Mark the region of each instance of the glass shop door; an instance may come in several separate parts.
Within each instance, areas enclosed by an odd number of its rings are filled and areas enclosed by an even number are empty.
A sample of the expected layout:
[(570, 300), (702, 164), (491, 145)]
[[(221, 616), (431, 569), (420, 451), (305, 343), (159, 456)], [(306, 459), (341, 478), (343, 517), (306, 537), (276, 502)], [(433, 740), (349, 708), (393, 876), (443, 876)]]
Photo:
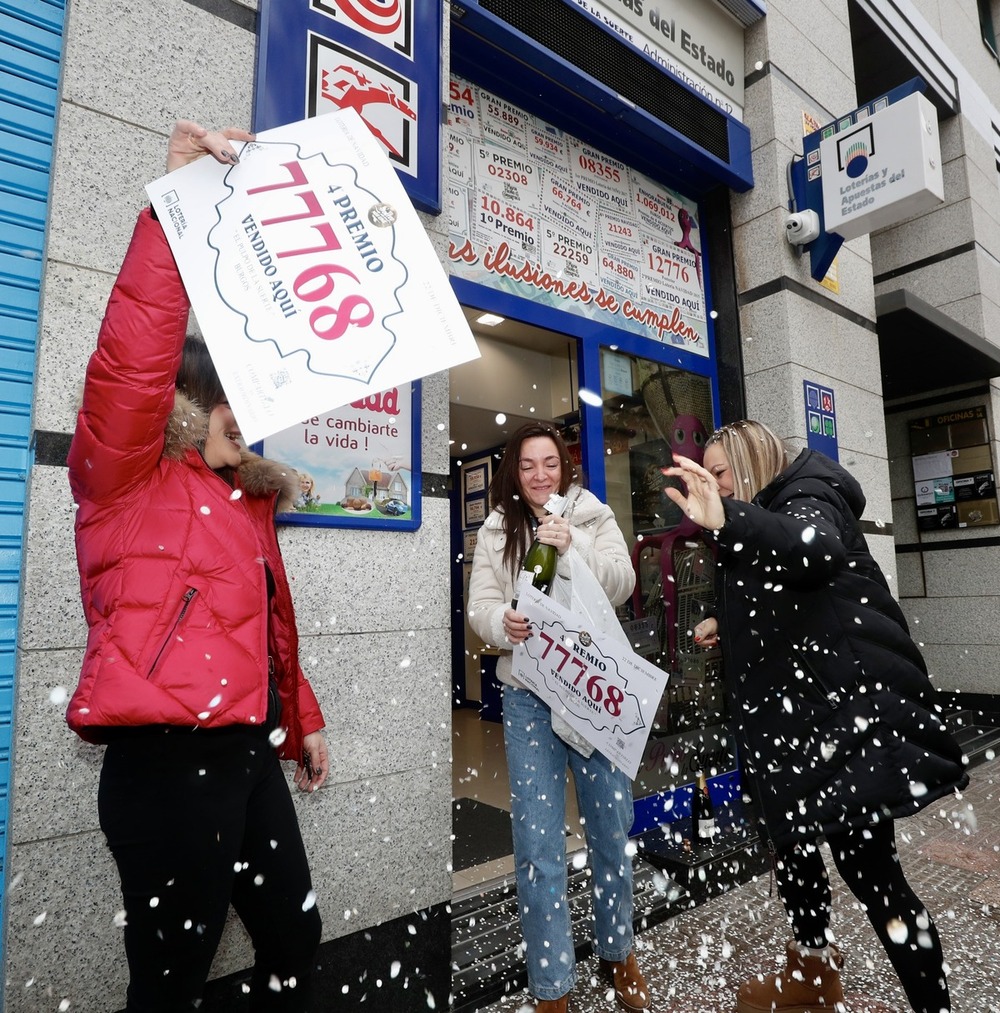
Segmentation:
[[(706, 440), (715, 427), (715, 400), (712, 377), (644, 355), (605, 345), (599, 349), (601, 449), (606, 500), (613, 509), (629, 546), (636, 575), (636, 590), (619, 615), (637, 653), (669, 673), (668, 686), (659, 706), (633, 789), (636, 820), (632, 836), (642, 834), (646, 848), (692, 853), (688, 824), (692, 783), (699, 768), (709, 776), (710, 793), (727, 829), (741, 829), (735, 759), (727, 729), (721, 651), (700, 649), (693, 641), (693, 628), (713, 606), (715, 558), (709, 541), (667, 496), (663, 488), (674, 480), (661, 474), (676, 452), (702, 462)], [(598, 459), (592, 447), (588, 460)]]

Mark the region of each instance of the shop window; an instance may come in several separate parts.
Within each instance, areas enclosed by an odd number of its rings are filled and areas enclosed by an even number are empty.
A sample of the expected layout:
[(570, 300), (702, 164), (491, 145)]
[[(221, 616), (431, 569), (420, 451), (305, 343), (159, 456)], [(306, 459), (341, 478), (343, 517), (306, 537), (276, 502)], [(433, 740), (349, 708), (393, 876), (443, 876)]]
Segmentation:
[(724, 734), (725, 708), (720, 651), (702, 649), (693, 642), (693, 629), (714, 605), (715, 554), (703, 535), (664, 492), (665, 485), (677, 482), (661, 474), (676, 452), (701, 462), (706, 442), (713, 429), (713, 400), (709, 378), (607, 347), (602, 350), (602, 390), (607, 498), (631, 549), (637, 580), (635, 592), (623, 618), (636, 650), (671, 676), (656, 716), (633, 790), (636, 800), (689, 782), (698, 768), (718, 772), (735, 766)]
[(995, 59), (1000, 60), (996, 26), (1000, 21), (1000, 0), (978, 0), (979, 17), (983, 41)]

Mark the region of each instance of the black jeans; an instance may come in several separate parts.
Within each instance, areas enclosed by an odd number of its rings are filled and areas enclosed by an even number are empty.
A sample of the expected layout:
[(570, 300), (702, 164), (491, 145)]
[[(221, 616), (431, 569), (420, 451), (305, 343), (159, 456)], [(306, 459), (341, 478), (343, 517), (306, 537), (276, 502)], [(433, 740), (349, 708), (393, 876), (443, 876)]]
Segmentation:
[[(951, 1009), (943, 967), (943, 955), (937, 930), (925, 909), (908, 884), (898, 858), (892, 820), (826, 837), (839, 873), (863, 907), (898, 976), (913, 1010), (919, 1013), (940, 1013)], [(776, 875), (779, 892), (792, 926), (795, 940), (802, 946), (825, 947), (831, 912), (831, 892), (823, 857), (814, 843), (801, 844), (777, 854)]]
[(251, 937), (255, 952), (249, 1007), (255, 1013), (304, 1013), (308, 1008), (308, 984), (321, 934), (321, 920), (315, 905), (308, 865), (293, 804), (280, 764), (264, 730), (241, 726), (215, 730), (131, 729), (107, 746), (99, 788), (100, 823), (119, 870), (126, 914), (124, 938), (129, 970), (127, 1013), (177, 1013), (193, 1009), (199, 999), (232, 904)]

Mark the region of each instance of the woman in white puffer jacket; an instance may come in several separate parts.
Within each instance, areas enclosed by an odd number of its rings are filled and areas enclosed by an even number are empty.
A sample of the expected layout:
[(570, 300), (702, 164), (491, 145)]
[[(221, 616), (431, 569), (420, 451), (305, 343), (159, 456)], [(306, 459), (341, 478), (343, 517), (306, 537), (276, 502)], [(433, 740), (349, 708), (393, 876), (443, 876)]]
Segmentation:
[[(623, 1008), (638, 1011), (649, 1007), (649, 993), (632, 951), (632, 866), (625, 850), (633, 817), (630, 778), (596, 750), (586, 757), (554, 730), (550, 708), (512, 677), (511, 648), (531, 635), (527, 618), (511, 607), (515, 581), (532, 538), (556, 547), (559, 557), (551, 595), (557, 600), (567, 600), (560, 582), (569, 582), (574, 554), (593, 572), (613, 606), (628, 599), (636, 579), (624, 539), (610, 508), (580, 486), (564, 442), (553, 425), (529, 422), (509, 439), (489, 491), (492, 511), (479, 531), (470, 581), (468, 614), (470, 625), (484, 641), (502, 649), (496, 675), (503, 684), (504, 739), (512, 794), (512, 823), (519, 906), (526, 951), (528, 982), (538, 1013), (566, 1013), (569, 994), (577, 979), (567, 887), (565, 847), (565, 798), (567, 765), (573, 771), (580, 814), (584, 821), (593, 869), (594, 948)], [(552, 494), (568, 497), (563, 516), (546, 514), (545, 505)]]

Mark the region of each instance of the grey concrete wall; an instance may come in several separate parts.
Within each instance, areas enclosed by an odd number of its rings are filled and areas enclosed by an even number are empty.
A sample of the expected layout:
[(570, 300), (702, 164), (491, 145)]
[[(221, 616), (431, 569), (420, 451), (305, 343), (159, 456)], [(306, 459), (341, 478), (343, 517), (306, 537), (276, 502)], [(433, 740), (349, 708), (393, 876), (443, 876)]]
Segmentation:
[[(451, 898), (449, 555), (448, 500), (424, 497), (422, 527), (414, 533), (300, 528), (282, 530), (281, 538), (302, 634), (301, 659), (324, 708), (332, 763), (327, 785), (313, 796), (294, 795), (324, 920), (324, 939), (333, 939)], [(34, 429), (70, 434), (84, 368), (148, 182), (163, 173), (166, 138), (176, 117), (192, 117), (212, 127), (250, 124), (255, 39), (253, 33), (181, 0), (71, 0), (45, 276)], [(96, 793), (103, 750), (80, 742), (64, 725), (65, 695), (74, 688), (86, 638), (73, 545), (73, 506), (64, 467), (36, 466), (31, 476), (21, 627), (11, 811), (5, 1008), (14, 1012), (57, 1009), (108, 1010), (123, 1007), (126, 976), (122, 935), (115, 916), (123, 908), (116, 873), (97, 821)], [(443, 476), (448, 472), (448, 376), (438, 375), (423, 382), (422, 471)], [(227, 929), (212, 977), (251, 965), (250, 943), (235, 920)]]
[[(940, 123), (945, 197), (942, 205), (870, 236), (875, 277), (892, 272), (893, 277), (876, 281), (876, 295), (904, 288), (989, 342), (1000, 347), (1000, 176), (990, 135), (991, 123), (1000, 123), (1000, 69), (982, 41), (976, 0), (909, 0), (898, 4), (957, 73), (961, 113)], [(897, 544), (913, 546), (921, 542), (929, 550), (898, 555), (900, 600), (938, 686), (946, 690), (1000, 694), (1000, 633), (992, 619), (1000, 602), (1000, 546), (961, 544), (998, 537), (997, 527), (919, 533), (916, 523), (913, 477), (907, 427), (910, 418), (985, 403), (990, 411), (994, 467), (999, 463), (997, 435), (998, 381), (984, 376), (973, 395), (959, 390), (941, 390), (933, 406), (891, 405), (888, 421), (891, 486)]]
[[(950, 55), (950, 62), (961, 66), (966, 74), (980, 87), (995, 107), (1000, 105), (1000, 76), (995, 59), (982, 41), (978, 10), (978, 0), (905, 0), (899, 5), (910, 17), (915, 12), (918, 18), (923, 20)], [(1000, 30), (997, 20), (997, 4), (992, 0), (994, 30)]]
[[(752, 133), (755, 186), (750, 193), (733, 198), (734, 239), (748, 413), (768, 423), (795, 446), (806, 446), (802, 380), (807, 378), (831, 386), (835, 391), (840, 460), (861, 482), (869, 499), (865, 520), (889, 524), (891, 512), (870, 245), (866, 236), (845, 244), (835, 260), (839, 289), (836, 294), (811, 279), (808, 255), (800, 257), (784, 238), (788, 196), (786, 169), (794, 154), (802, 155), (803, 113), (825, 124), (856, 105), (851, 44), (846, 0), (814, 0), (807, 5), (793, 0), (768, 2), (768, 16), (746, 32), (747, 97), (745, 119)], [(891, 580), (896, 570), (889, 527), (882, 536), (876, 527), (868, 538), (873, 551)]]

